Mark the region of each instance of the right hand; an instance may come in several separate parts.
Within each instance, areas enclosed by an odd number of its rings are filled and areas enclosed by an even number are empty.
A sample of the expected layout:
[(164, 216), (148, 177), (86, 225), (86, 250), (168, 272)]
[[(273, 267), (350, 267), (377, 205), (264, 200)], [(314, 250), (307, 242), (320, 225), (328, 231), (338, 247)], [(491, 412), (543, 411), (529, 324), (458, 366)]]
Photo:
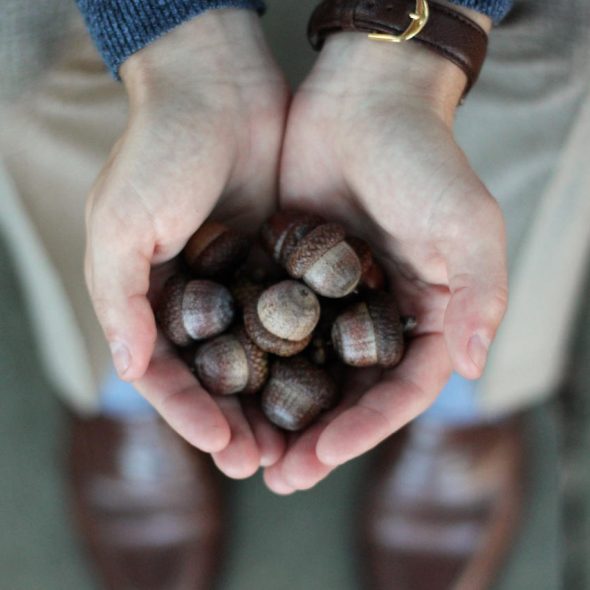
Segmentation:
[(427, 49), (410, 43), (396, 46), (371, 42), (362, 33), (338, 33), (329, 38), (310, 76), (298, 91), (290, 110), (282, 158), (281, 181), (281, 207), (307, 209), (344, 224), (352, 234), (369, 240), (379, 257), (403, 315), (418, 317), (418, 324), (403, 361), (393, 370), (360, 372), (346, 384), (340, 404), (303, 433), (290, 437), (286, 454), (265, 472), (265, 481), (272, 491), (284, 493), (311, 488), (337, 467), (367, 452), (424, 411), (435, 399), (454, 370), (470, 380), (481, 377), (488, 351), (507, 305), (507, 278), (504, 222), (499, 205), (479, 179), (455, 141), (452, 129), (454, 113), (467, 81), (463, 72), (449, 61)]
[(212, 10), (186, 23), (127, 59), (120, 71), (131, 101), (128, 127), (117, 142), (90, 195), (87, 210), (86, 278), (93, 304), (112, 351), (114, 363), (121, 378), (132, 382), (171, 426), (192, 445), (212, 454), (219, 468), (231, 477), (246, 477), (277, 460), (283, 452), (284, 440), (253, 408), (244, 409), (236, 398), (213, 399), (200, 385), (169, 346), (159, 340), (149, 296), (156, 286), (152, 270), (175, 258), (190, 237), (213, 211), (216, 218), (243, 230), (255, 230), (275, 207), (278, 163), (289, 95), (286, 83), (266, 47), (256, 14), (243, 10)]

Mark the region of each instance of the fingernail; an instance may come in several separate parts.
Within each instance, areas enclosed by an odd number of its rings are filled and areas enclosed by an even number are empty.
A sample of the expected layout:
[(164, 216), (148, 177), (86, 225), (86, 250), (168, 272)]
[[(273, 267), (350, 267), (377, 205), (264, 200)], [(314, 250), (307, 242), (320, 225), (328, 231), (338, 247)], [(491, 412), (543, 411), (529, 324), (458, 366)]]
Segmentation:
[(268, 467), (274, 464), (277, 460), (275, 456), (271, 454), (262, 454), (260, 459), (260, 463), (261, 467)]
[(478, 334), (475, 334), (470, 340), (468, 346), (468, 352), (473, 363), (477, 366), (480, 371), (484, 369), (488, 354), (489, 342)]
[(131, 356), (129, 350), (126, 345), (119, 341), (110, 342), (110, 348), (114, 364), (119, 377), (123, 378), (131, 365)]

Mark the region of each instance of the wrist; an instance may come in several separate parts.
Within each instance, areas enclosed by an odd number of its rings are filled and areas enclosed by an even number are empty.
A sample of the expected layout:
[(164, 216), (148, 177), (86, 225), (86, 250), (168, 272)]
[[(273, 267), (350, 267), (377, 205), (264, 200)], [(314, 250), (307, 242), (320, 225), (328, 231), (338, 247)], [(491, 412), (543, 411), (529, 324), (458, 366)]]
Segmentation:
[(350, 98), (371, 94), (373, 100), (383, 100), (389, 102), (405, 102), (415, 105), (419, 103), (432, 107), (441, 112), (445, 118), (452, 116), (464, 90), (466, 79), (465, 74), (450, 62), (428, 50), (415, 44), (405, 43), (394, 46), (369, 40), (366, 34), (358, 33), (340, 32), (332, 35), (327, 39), (310, 84), (329, 85), (330, 93)]
[[(373, 93), (399, 98), (423, 98), (448, 114), (453, 112), (463, 95), (477, 77), (485, 53), (486, 35), (491, 27), (491, 20), (485, 15), (438, 0), (431, 7), (432, 29), (428, 21), (424, 34), (420, 33), (415, 40), (390, 43), (368, 39), (370, 30), (386, 33), (400, 34), (407, 17), (404, 11), (411, 2), (402, 2), (388, 13), (384, 1), (366, 9), (359, 3), (360, 8), (351, 16), (339, 8), (339, 4), (327, 1), (316, 10), (310, 22), (310, 40), (315, 47), (324, 46), (317, 67), (334, 80), (339, 80), (342, 85), (368, 89)], [(334, 33), (336, 20), (341, 21), (342, 30)], [(463, 18), (457, 12), (468, 18)]]
[(266, 45), (257, 14), (248, 10), (222, 9), (209, 11), (183, 24), (131, 56), (121, 67), (120, 74), (129, 95), (132, 106), (165, 95), (181, 92), (202, 92), (209, 84), (229, 90), (239, 86), (253, 89), (268, 83), (282, 84), (282, 78)]

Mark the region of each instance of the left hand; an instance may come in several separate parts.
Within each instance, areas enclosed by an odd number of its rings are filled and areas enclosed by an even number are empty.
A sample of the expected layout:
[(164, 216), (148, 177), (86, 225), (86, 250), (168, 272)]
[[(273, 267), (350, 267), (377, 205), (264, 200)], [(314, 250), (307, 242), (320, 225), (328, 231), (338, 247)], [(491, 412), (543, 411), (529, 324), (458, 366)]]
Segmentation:
[(270, 426), (250, 403), (231, 396), (215, 397), (206, 392), (170, 346), (159, 340), (150, 300), (157, 297), (158, 288), (189, 238), (209, 216), (239, 228), (256, 228), (275, 209), (279, 160), (289, 97), (287, 86), (265, 42), (258, 18), (251, 10), (210, 10), (178, 27), (131, 56), (120, 69), (129, 96), (130, 114), (127, 128), (114, 147), (90, 195), (87, 210), (86, 278), (95, 311), (113, 352), (113, 360), (121, 378), (131, 381), (178, 434), (203, 452), (211, 453), (220, 470), (234, 478), (250, 477), (259, 467), (274, 462), (284, 452), (283, 436)]
[(340, 33), (329, 38), (315, 68), (294, 99), (288, 120), (281, 170), (281, 208), (304, 208), (342, 222), (352, 233), (369, 240), (384, 265), (403, 315), (415, 315), (420, 323), (401, 364), (393, 370), (358, 372), (339, 406), (302, 434), (292, 436), (284, 457), (265, 471), (265, 483), (275, 492), (284, 494), (312, 487), (336, 467), (368, 451), (425, 410), (433, 402), (454, 369), (466, 378), (477, 379), (483, 371), (488, 348), (506, 309), (507, 295), (504, 224), (499, 206), (472, 169), (453, 137), (452, 120), (465, 84), (464, 74), (450, 62), (415, 44), (389, 45), (370, 42), (362, 34)]

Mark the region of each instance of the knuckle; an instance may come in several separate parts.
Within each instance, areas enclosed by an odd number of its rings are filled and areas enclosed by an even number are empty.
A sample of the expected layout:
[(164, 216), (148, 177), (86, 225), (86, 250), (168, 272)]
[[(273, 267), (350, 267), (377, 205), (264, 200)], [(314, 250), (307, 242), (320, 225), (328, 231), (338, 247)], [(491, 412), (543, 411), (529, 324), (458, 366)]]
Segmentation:
[(488, 298), (486, 305), (487, 315), (489, 319), (495, 323), (500, 323), (506, 312), (508, 306), (509, 296), (507, 287), (496, 286)]

